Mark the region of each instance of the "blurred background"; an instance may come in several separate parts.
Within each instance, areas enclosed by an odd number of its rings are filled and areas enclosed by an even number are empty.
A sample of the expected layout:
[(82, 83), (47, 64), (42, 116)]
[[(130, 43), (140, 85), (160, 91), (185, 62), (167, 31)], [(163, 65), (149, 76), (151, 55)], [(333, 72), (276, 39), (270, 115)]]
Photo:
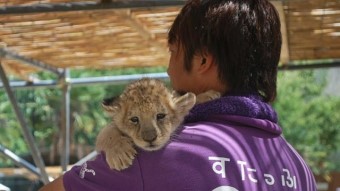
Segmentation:
[[(0, 190), (29, 191), (37, 190), (50, 178), (57, 177), (75, 163), (93, 154), (96, 135), (110, 120), (101, 107), (102, 99), (119, 94), (130, 81), (145, 77), (158, 78), (168, 83), (166, 68), (169, 56), (167, 48), (167, 31), (185, 1), (166, 0), (105, 1), (29, 0), (2, 0), (0, 4), (0, 77)], [(310, 166), (317, 178), (319, 191), (340, 191), (340, 21), (340, 0), (283, 0), (272, 2), (278, 10), (282, 25), (283, 42), (278, 79), (278, 96), (273, 105), (279, 116), (279, 123), (283, 130), (283, 135), (299, 152)]]

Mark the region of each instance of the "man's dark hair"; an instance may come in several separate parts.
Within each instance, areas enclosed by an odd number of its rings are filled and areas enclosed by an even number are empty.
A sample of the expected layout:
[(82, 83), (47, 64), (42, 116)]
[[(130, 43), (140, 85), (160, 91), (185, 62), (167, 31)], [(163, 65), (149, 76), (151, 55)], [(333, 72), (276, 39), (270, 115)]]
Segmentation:
[(233, 92), (243, 93), (256, 92), (260, 94), (266, 102), (270, 102), (274, 100), (276, 96), (276, 88), (277, 68), (280, 57), (282, 38), (281, 36), (279, 15), (273, 5), (266, 0), (189, 0), (176, 18), (170, 29), (168, 36), (168, 44), (178, 43), (184, 48), (184, 66), (187, 71), (191, 71), (191, 65), (194, 54), (204, 54), (204, 52), (208, 52), (212, 54), (218, 67), (219, 77), (228, 87)]

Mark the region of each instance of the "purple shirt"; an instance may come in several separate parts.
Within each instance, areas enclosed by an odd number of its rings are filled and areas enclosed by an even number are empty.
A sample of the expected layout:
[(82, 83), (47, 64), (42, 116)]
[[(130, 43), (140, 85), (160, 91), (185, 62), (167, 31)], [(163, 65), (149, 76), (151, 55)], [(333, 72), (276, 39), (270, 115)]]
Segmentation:
[(287, 142), (281, 135), (282, 131), (278, 125), (275, 111), (267, 104), (261, 101), (259, 97), (251, 95), (243, 96), (227, 96), (217, 100), (195, 106), (186, 119), (184, 125), (179, 128), (172, 140), (167, 146), (157, 152), (147, 152), (140, 150), (132, 166), (120, 172), (110, 170), (105, 160), (105, 156), (102, 152), (94, 161), (89, 161), (80, 166), (75, 166), (69, 171), (65, 173), (63, 181), (67, 191), (82, 190), (86, 191), (94, 190), (107, 191), (111, 190), (126, 191), (153, 191), (157, 190), (166, 191), (205, 191), (209, 190), (218, 191), (308, 191), (316, 191), (316, 184), (312, 173), (302, 158)]

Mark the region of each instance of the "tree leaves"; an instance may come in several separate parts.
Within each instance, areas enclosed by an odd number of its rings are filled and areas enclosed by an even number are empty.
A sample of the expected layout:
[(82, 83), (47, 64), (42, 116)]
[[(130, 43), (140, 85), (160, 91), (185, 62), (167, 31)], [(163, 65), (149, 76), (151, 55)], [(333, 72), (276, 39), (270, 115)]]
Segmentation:
[(279, 115), (279, 124), (282, 126), (284, 135), (288, 141), (292, 144), (310, 165), (314, 173), (319, 174), (325, 174), (333, 170), (339, 169), (340, 165), (339, 160), (331, 160), (331, 157), (340, 151), (340, 145), (338, 144), (340, 140), (340, 98), (323, 94), (324, 87), (327, 83), (326, 78), (327, 74), (324, 70), (309, 71), (305, 71), (283, 72), (279, 74), (278, 83), (278, 96), (277, 101), (273, 104)]

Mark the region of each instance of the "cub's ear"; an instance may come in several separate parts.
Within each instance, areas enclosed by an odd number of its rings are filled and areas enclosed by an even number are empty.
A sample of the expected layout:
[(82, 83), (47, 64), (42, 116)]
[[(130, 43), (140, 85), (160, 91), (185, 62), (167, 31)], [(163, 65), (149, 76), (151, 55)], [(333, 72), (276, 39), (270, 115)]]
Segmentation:
[(178, 93), (174, 93), (173, 91), (173, 98), (172, 98), (174, 102), (175, 108), (176, 106), (176, 111), (180, 113), (182, 115), (187, 115), (192, 107), (195, 105), (196, 101), (196, 95), (193, 93), (189, 92), (183, 95), (179, 95)]
[(171, 98), (173, 99), (180, 96), (178, 92), (174, 90), (171, 92)]
[(115, 100), (117, 99), (117, 96), (113, 96), (115, 97), (108, 98), (104, 98), (102, 102), (102, 105), (105, 106), (111, 105), (114, 101)]
[(107, 98), (103, 99), (102, 103), (102, 107), (104, 108), (106, 112), (111, 113), (116, 112), (119, 108), (118, 99), (120, 98), (116, 96), (115, 97)]

